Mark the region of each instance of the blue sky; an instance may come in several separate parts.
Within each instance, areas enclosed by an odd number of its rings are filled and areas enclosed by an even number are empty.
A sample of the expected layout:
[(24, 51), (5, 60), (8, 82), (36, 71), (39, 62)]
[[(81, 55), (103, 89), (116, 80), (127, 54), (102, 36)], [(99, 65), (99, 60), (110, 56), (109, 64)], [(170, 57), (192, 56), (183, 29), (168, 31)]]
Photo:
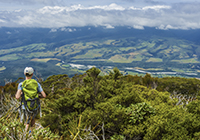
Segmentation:
[(113, 28), (116, 26), (129, 26), (133, 28), (142, 29), (146, 26), (161, 29), (200, 29), (200, 0), (133, 0), (100, 0), (96, 1), (92, 0), (0, 0), (0, 27), (31, 27), (58, 28), (74, 26), (104, 26), (107, 28)]

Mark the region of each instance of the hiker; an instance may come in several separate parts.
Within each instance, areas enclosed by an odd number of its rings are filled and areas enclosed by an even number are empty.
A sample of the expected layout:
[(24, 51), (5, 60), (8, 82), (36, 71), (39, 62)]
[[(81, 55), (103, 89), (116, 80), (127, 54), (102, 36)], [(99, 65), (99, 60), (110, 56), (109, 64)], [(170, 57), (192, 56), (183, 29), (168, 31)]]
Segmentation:
[[(17, 92), (15, 96), (17, 100), (18, 99), (21, 97), (22, 97), (21, 106), (22, 111), (21, 122), (23, 121), (23, 115), (25, 118), (25, 123), (27, 119), (26, 127), (26, 130), (28, 130), (29, 126), (30, 122), (31, 123), (30, 127), (34, 126), (35, 122), (35, 118), (39, 112), (40, 107), (40, 103), (39, 98), (45, 98), (46, 96), (46, 95), (41, 86), (36, 80), (32, 79), (34, 71), (32, 67), (26, 67), (24, 70), (24, 74), (26, 78), (25, 79), (23, 82), (19, 83)], [(41, 95), (37, 94), (40, 93), (41, 93)]]

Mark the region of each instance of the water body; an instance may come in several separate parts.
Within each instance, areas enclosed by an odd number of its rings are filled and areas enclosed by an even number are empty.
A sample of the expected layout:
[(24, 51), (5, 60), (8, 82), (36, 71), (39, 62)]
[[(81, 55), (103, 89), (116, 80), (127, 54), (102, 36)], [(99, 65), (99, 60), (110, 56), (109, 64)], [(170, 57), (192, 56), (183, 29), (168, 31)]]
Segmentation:
[(141, 73), (147, 73), (155, 75), (157, 74), (158, 75), (162, 75), (160, 74), (167, 75), (176, 75), (183, 74), (192, 76), (196, 76), (199, 74), (195, 73), (187, 73), (173, 72), (152, 72), (140, 70), (133, 68), (124, 68), (126, 69), (135, 71)]
[[(182, 74), (190, 76), (196, 76), (199, 74), (195, 73), (187, 73), (173, 72), (151, 72), (137, 69), (129, 67), (126, 67), (125, 69), (133, 71), (140, 73), (144, 73), (144, 74), (148, 73), (154, 75), (178, 75)], [(93, 67), (97, 67), (94, 65), (88, 65), (74, 64), (70, 63), (69, 65), (74, 68), (81, 69), (89, 69)], [(114, 67), (110, 66), (103, 66), (106, 68), (110, 68), (110, 69)]]

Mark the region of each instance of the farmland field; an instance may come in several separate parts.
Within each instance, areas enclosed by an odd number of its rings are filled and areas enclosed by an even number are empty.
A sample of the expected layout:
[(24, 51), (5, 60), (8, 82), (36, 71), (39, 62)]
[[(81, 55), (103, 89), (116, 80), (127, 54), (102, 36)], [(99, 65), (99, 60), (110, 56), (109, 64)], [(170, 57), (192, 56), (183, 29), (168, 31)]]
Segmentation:
[[(167, 72), (171, 72), (169, 76), (194, 77), (200, 77), (200, 60), (200, 43), (198, 43), (184, 39), (163, 35), (163, 34), (159, 36), (153, 35), (134, 36), (132, 31), (128, 36), (124, 36), (114, 33), (110, 36), (105, 37), (90, 35), (82, 35), (82, 37), (75, 38), (71, 37), (61, 40), (57, 38), (53, 40), (52, 36), (48, 36), (52, 39), (44, 39), (37, 42), (28, 43), (20, 45), (15, 45), (7, 43), (7, 48), (5, 43), (1, 47), (0, 43), (0, 73), (1, 84), (3, 83), (3, 79), (16, 79), (23, 76), (23, 69), (27, 66), (32, 66), (37, 70), (37, 74), (45, 78), (53, 74), (67, 74), (71, 76), (78, 73), (82, 73), (93, 66), (95, 66), (101, 69), (103, 74), (108, 74), (110, 70), (115, 67), (119, 68), (123, 74), (144, 74), (149, 72), (158, 76), (165, 76)], [(81, 67), (73, 67), (73, 65), (84, 65)], [(105, 69), (106, 67), (110, 67), (110, 69)], [(129, 70), (125, 69), (129, 67)], [(139, 67), (140, 69), (134, 68)]]

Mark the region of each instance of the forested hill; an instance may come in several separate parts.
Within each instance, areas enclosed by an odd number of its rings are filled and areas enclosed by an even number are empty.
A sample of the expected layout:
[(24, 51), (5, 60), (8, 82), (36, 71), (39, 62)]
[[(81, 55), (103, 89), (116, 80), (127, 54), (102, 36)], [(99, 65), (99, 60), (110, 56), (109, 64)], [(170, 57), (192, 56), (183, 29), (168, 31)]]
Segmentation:
[[(71, 78), (66, 75), (53, 75), (49, 77), (43, 82), (42, 79), (38, 79), (47, 95), (47, 99), (41, 99), (43, 117), (35, 122), (41, 125), (40, 129), (36, 129), (32, 133), (25, 135), (30, 139), (86, 139), (90, 140), (94, 139), (119, 140), (132, 140), (136, 139), (141, 140), (158, 140), (166, 139), (175, 140), (179, 139), (184, 140), (189, 140), (200, 139), (200, 99), (199, 95), (200, 81), (194, 78), (164, 77), (166, 78), (155, 78), (148, 74), (144, 76), (130, 75), (123, 76), (120, 72), (118, 68), (114, 68), (108, 75), (101, 75), (101, 70), (94, 67), (81, 74), (75, 75)], [(14, 111), (18, 102), (14, 97), (18, 83), (21, 79), (20, 79), (15, 83), (9, 83), (2, 87), (0, 91), (1, 100), (0, 105), (1, 110), (0, 115), (1, 116), (0, 123), (1, 127), (0, 138), (14, 138), (18, 139), (22, 138), (22, 134), (26, 134), (23, 130), (23, 124), (20, 124)]]

